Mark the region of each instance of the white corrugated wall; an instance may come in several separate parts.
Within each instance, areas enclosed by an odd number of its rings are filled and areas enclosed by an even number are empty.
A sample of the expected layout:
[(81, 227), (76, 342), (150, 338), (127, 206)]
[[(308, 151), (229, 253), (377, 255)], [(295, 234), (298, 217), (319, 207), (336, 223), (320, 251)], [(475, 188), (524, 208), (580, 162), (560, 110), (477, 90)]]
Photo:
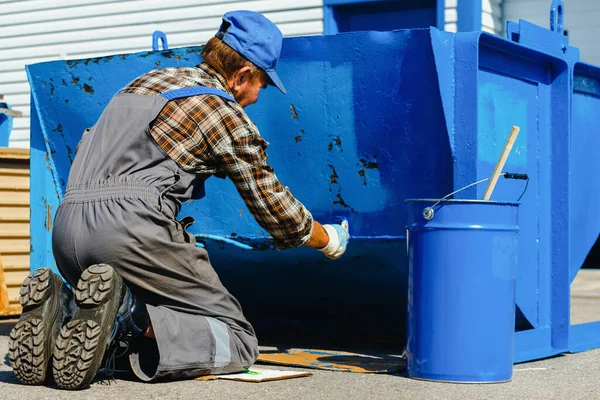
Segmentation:
[(496, 34), (501, 35), (504, 33), (504, 29), (502, 13), (502, 6), (503, 0), (483, 0), (482, 5), (482, 30), (485, 31)]
[(453, 32), (457, 32), (458, 29), (457, 24), (458, 19), (457, 4), (457, 0), (445, 0), (445, 11), (444, 20), (445, 24), (444, 29), (446, 31)]
[[(596, 65), (600, 65), (600, 45), (598, 44), (600, 36), (600, 0), (562, 0), (565, 6), (564, 27), (568, 32), (569, 42), (572, 45), (580, 48), (581, 55), (581, 59), (586, 62)], [(550, 0), (504, 0), (504, 19), (517, 22), (520, 18), (549, 29), (549, 16)]]
[(29, 88), (24, 67), (28, 64), (60, 59), (74, 59), (151, 50), (152, 34), (156, 29), (166, 32), (170, 48), (193, 46), (205, 43), (219, 27), (222, 15), (229, 10), (248, 9), (262, 12), (279, 26), (285, 36), (321, 34), (323, 30), (323, 0), (256, 0), (252, 1), (228, 0), (67, 0), (0, 0), (0, 93), (13, 108), (23, 112), (23, 118), (15, 118), (10, 143), (10, 147), (29, 147)]
[[(504, 0), (482, 0), (482, 23), (481, 30), (500, 35), (504, 33), (502, 13), (502, 4)], [(445, 0), (445, 26), (444, 30), (451, 32), (457, 32), (457, 27), (458, 17), (457, 6), (458, 0)]]

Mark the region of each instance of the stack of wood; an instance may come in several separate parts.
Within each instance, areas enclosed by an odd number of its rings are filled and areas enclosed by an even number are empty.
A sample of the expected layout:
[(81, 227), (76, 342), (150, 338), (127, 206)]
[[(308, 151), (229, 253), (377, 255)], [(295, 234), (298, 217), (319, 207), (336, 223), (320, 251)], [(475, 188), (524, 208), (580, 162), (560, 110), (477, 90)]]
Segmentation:
[(19, 301), (19, 291), (21, 283), (29, 273), (30, 236), (29, 223), (30, 218), (29, 179), (29, 150), (25, 149), (5, 148), (0, 148), (0, 316), (20, 314), (21, 308)]

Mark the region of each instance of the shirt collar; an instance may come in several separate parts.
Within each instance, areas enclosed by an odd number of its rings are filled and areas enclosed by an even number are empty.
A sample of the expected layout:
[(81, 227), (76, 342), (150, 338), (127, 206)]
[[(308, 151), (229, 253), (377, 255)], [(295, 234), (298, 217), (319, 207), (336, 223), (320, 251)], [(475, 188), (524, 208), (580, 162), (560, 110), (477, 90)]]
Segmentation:
[(219, 72), (212, 68), (208, 65), (204, 63), (200, 63), (197, 67), (212, 78), (214, 78), (220, 85), (223, 90), (232, 95), (234, 95), (233, 94), (227, 82), (227, 81)]

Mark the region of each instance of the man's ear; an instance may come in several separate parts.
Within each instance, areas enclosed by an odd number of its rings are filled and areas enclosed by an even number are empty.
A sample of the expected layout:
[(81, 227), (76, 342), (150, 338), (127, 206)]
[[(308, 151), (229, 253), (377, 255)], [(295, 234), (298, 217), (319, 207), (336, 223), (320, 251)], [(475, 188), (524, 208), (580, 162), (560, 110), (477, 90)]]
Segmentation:
[(239, 86), (251, 80), (252, 70), (253, 69), (249, 66), (244, 66), (236, 72), (235, 83), (235, 84)]

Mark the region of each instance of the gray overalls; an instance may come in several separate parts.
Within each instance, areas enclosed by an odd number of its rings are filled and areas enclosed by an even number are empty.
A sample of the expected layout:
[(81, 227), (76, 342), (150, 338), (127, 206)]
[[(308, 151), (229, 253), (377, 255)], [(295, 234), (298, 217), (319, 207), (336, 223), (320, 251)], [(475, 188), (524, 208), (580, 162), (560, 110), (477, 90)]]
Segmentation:
[(174, 379), (219, 373), (238, 372), (252, 365), (258, 356), (258, 343), (252, 326), (245, 318), (238, 302), (223, 286), (211, 265), (206, 251), (194, 245), (194, 238), (184, 230), (193, 221), (189, 216), (180, 221), (176, 219), (183, 201), (203, 196), (204, 182), (210, 175), (200, 175), (184, 171), (163, 150), (150, 135), (150, 126), (169, 100), (198, 95), (216, 95), (235, 102), (229, 94), (212, 88), (198, 87), (172, 90), (159, 96), (120, 93), (114, 96), (95, 125), (81, 138), (70, 173), (65, 196), (56, 213), (52, 240), (54, 255), (60, 272), (71, 285), (75, 285), (84, 269), (96, 263), (109, 263), (121, 274), (134, 294), (146, 302), (156, 339), (150, 346), (134, 346), (130, 356), (131, 368), (140, 379), (148, 381), (163, 378)]

